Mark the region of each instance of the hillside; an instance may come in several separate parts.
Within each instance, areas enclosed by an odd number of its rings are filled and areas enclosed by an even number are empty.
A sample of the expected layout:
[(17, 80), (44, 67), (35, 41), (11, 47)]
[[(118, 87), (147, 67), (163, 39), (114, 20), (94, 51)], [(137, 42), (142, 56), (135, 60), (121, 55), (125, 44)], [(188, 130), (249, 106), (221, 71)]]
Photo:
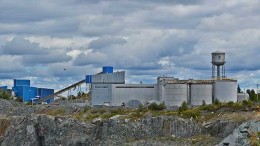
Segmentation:
[(252, 144), (257, 143), (258, 133), (260, 130), (254, 127), (260, 127), (260, 112), (256, 105), (250, 106), (243, 106), (235, 104), (209, 105), (181, 112), (170, 110), (154, 110), (145, 108), (131, 109), (124, 107), (80, 107), (64, 102), (57, 103), (49, 105), (26, 105), (12, 101), (0, 99), (0, 146), (13, 145), (29, 145), (33, 146), (38, 145), (120, 145), (195, 145), (199, 146), (204, 145), (215, 145), (219, 144), (223, 145), (229, 142), (237, 141), (241, 144), (250, 143)]

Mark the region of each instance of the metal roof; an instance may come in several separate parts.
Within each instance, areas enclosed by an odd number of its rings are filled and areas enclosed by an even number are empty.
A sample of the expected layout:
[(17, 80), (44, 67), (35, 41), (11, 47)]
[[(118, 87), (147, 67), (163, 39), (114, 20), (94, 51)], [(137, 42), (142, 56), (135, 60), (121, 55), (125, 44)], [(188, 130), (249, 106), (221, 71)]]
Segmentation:
[(222, 52), (218, 50), (217, 51), (212, 53), (213, 54), (225, 54), (225, 52)]

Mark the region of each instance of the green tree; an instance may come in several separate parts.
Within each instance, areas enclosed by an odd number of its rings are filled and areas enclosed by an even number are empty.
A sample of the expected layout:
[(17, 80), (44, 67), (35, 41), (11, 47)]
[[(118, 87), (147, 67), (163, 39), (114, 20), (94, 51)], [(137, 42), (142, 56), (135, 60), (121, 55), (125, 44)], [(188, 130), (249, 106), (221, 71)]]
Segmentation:
[(148, 109), (153, 110), (162, 110), (166, 108), (165, 104), (164, 103), (160, 103), (159, 105), (154, 102), (152, 103), (148, 106)]
[(205, 100), (202, 101), (202, 106), (205, 106), (206, 104)]
[(186, 101), (183, 101), (180, 107), (179, 106), (179, 110), (180, 112), (185, 111), (189, 109), (188, 105)]
[(250, 89), (249, 99), (254, 102), (258, 101), (257, 100), (257, 96), (253, 88), (251, 91)]
[(220, 99), (215, 99), (214, 101), (214, 105), (220, 106), (221, 104), (222, 103), (218, 100)]
[(237, 93), (241, 93), (241, 89), (239, 85), (238, 85), (237, 89)]

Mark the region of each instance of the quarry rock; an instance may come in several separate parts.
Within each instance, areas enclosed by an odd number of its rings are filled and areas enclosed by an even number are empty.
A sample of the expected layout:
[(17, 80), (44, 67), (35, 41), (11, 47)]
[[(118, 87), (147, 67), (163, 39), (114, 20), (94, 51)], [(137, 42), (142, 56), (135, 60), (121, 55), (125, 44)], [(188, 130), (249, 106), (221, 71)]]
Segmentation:
[(250, 144), (249, 137), (251, 137), (253, 135), (257, 135), (258, 132), (260, 132), (260, 121), (258, 120), (252, 120), (254, 121), (249, 121), (242, 124), (237, 128), (235, 129), (233, 133), (224, 139), (219, 145), (220, 146), (226, 146), (224, 145), (233, 146), (249, 146)]

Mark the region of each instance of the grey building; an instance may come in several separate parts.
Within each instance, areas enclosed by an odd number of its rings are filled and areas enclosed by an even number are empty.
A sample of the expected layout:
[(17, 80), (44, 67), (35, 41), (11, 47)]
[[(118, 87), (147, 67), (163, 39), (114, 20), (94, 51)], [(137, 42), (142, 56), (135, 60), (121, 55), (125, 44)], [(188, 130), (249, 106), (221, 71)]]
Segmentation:
[[(132, 107), (135, 107), (140, 104), (144, 104), (145, 102), (154, 101), (158, 102), (163, 103), (167, 106), (180, 106), (185, 100), (189, 105), (194, 106), (201, 105), (203, 101), (207, 104), (211, 104), (215, 100), (217, 99), (222, 102), (237, 101), (237, 94), (236, 90), (237, 86), (237, 80), (231, 79), (227, 79), (225, 75), (225, 53), (218, 51), (212, 53), (212, 79), (208, 80), (180, 80), (176, 78), (164, 76), (157, 77), (157, 83), (153, 84), (125, 84), (125, 72), (113, 72), (113, 67), (104, 67), (102, 72), (92, 76), (88, 75), (86, 77), (86, 82), (91, 84), (91, 105), (98, 105), (119, 106), (124, 105)], [(215, 68), (217, 68), (217, 72), (216, 74)]]

